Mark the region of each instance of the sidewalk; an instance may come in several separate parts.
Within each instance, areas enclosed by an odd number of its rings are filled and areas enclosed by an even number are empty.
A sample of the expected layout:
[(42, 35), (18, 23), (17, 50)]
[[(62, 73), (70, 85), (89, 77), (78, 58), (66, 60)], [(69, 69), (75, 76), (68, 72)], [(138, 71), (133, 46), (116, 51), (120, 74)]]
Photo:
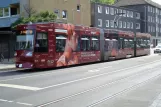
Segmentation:
[(4, 61), (2, 62), (0, 62), (0, 71), (10, 69), (14, 69), (15, 68), (15, 64), (13, 60), (14, 59), (9, 59), (9, 62), (8, 59), (4, 59)]

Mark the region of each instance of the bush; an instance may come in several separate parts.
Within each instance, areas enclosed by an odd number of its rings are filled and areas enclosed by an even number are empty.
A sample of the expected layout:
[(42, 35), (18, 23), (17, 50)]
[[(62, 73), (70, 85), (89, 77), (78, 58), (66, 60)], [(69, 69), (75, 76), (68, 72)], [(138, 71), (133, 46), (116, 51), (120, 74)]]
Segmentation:
[(11, 24), (11, 28), (14, 29), (18, 26), (16, 25), (25, 24), (26, 24), (30, 22), (36, 23), (37, 22), (50, 22), (54, 21), (57, 17), (54, 13), (51, 13), (47, 11), (43, 11), (45, 12), (42, 12), (35, 14), (28, 18), (26, 18), (22, 17), (17, 20), (13, 23)]

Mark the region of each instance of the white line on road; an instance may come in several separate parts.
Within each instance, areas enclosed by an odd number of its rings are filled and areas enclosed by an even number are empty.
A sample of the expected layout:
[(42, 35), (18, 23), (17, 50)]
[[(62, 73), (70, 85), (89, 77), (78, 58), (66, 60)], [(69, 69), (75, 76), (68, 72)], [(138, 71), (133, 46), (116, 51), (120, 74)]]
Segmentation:
[(0, 102), (3, 102), (14, 103), (27, 106), (32, 106), (34, 104), (25, 103), (19, 102), (9, 101), (11, 100), (0, 99)]
[(32, 106), (32, 104), (19, 102), (15, 102), (18, 104), (29, 106)]
[(89, 72), (97, 72), (104, 69), (109, 68), (113, 67), (112, 66), (109, 66), (101, 68), (90, 70), (87, 71)]
[(0, 84), (0, 87), (6, 87), (20, 89), (26, 90), (37, 91), (42, 89), (37, 87), (24, 86), (20, 85), (8, 84)]

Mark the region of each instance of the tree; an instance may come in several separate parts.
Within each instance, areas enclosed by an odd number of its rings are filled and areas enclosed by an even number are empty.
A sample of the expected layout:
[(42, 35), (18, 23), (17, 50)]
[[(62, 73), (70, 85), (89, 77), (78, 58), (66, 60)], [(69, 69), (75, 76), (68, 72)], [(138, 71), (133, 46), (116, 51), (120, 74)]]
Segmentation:
[(105, 4), (109, 4), (110, 5), (114, 4), (115, 0), (90, 0), (93, 2), (101, 3)]
[(32, 17), (30, 16), (36, 13), (36, 9), (35, 11), (34, 8), (30, 6), (29, 8), (27, 5), (23, 5), (24, 9), (28, 15), (28, 17)]
[(47, 11), (43, 11), (45, 12), (39, 12), (41, 13), (34, 14), (27, 18), (22, 17), (15, 21), (15, 22), (11, 24), (11, 28), (13, 29), (16, 28), (17, 25), (22, 24), (26, 24), (30, 22), (34, 22), (32, 23), (39, 22), (51, 22), (56, 21), (54, 20), (58, 17), (53, 13), (51, 13)]

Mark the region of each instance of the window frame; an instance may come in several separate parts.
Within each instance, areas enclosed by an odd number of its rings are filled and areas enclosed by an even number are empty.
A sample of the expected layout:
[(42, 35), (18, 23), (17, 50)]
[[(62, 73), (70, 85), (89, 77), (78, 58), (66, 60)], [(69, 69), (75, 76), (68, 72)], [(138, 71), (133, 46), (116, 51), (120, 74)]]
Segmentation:
[[(57, 42), (56, 44), (57, 40), (56, 38), (57, 36), (58, 35), (64, 35), (62, 36), (66, 37), (66, 40), (68, 35), (64, 34), (61, 34), (57, 33), (56, 35), (55, 33), (55, 51), (56, 53), (60, 53), (64, 52), (65, 48), (65, 47), (64, 45), (64, 50), (62, 51), (57, 51)], [(66, 41), (65, 39), (65, 43), (66, 45)]]
[(110, 21), (108, 20), (104, 21), (106, 22), (106, 27), (110, 27)]
[[(81, 46), (80, 51), (83, 52), (91, 51), (91, 49), (91, 35), (81, 35), (80, 38), (81, 42), (79, 43), (81, 43), (80, 48)], [(89, 41), (90, 43), (88, 44), (90, 49), (89, 50), (85, 49), (87, 50), (83, 50), (84, 46), (83, 48), (82, 38), (84, 37), (88, 37), (89, 39)], [(87, 46), (87, 45), (86, 44), (86, 46)]]
[(38, 33), (42, 33), (47, 35), (47, 51), (45, 52), (36, 52), (38, 51), (35, 52), (36, 44), (35, 42), (34, 51), (35, 53), (48, 53), (49, 51), (49, 41), (48, 32), (46, 32), (36, 31), (36, 35), (35, 40), (37, 40), (37, 37)]
[(114, 28), (114, 20), (110, 20), (110, 27), (113, 28)]
[[(68, 16), (67, 11), (68, 10), (62, 10), (62, 17), (63, 19), (67, 19)], [(63, 12), (66, 13), (66, 17), (64, 18), (63, 16)]]
[[(136, 29), (140, 29), (140, 23), (136, 23), (136, 28)], [(139, 26), (138, 28), (137, 26), (138, 24)]]
[(102, 6), (100, 5), (97, 6), (98, 13), (102, 13)]
[(105, 11), (107, 15), (108, 13), (109, 15), (110, 11), (109, 7), (105, 7)]
[[(102, 19), (98, 19), (98, 27), (102, 27)], [(100, 23), (100, 24), (99, 25), (99, 23)]]
[[(97, 35), (94, 35), (90, 36), (90, 50), (93, 51), (99, 51), (100, 49), (100, 37)], [(98, 41), (98, 46), (99, 44), (98, 49), (93, 50), (91, 49), (92, 47), (92, 37), (97, 37)]]
[(123, 22), (123, 28), (128, 28), (126, 26), (126, 22), (124, 20)]

